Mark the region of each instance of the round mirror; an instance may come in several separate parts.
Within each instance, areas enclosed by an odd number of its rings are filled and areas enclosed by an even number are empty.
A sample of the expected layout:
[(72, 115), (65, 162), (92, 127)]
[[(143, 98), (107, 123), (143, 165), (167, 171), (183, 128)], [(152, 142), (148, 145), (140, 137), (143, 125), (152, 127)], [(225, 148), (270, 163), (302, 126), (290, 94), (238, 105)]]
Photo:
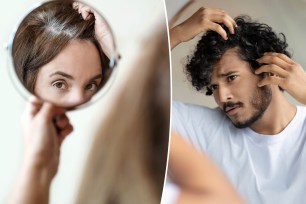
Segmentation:
[(26, 99), (31, 95), (35, 95), (42, 100), (50, 102), (56, 105), (70, 109), (74, 109), (86, 106), (94, 102), (102, 96), (111, 86), (113, 80), (118, 57), (113, 34), (109, 25), (103, 16), (95, 9), (87, 4), (80, 2), (65, 0), (53, 0), (38, 4), (25, 15), (18, 24), (12, 33), (7, 47), (9, 55), (9, 67), (10, 75), (16, 88)]

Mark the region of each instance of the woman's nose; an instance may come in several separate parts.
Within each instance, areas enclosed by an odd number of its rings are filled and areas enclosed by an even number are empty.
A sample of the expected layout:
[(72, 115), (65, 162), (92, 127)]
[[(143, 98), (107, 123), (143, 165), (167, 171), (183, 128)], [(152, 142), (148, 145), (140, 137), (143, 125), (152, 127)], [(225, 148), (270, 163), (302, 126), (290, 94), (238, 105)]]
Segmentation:
[(73, 91), (72, 91), (67, 102), (66, 106), (71, 108), (74, 107), (81, 105), (85, 103), (90, 100), (90, 97), (86, 96), (85, 91), (83, 90), (75, 90)]

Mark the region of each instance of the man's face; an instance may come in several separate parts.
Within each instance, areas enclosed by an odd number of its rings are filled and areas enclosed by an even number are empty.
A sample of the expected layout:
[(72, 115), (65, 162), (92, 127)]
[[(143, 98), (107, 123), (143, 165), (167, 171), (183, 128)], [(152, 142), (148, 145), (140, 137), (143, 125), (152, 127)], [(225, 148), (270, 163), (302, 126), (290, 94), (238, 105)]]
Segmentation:
[(213, 92), (215, 100), (218, 105), (231, 120), (237, 128), (243, 128), (251, 125), (261, 117), (271, 102), (272, 95), (270, 87), (266, 86), (259, 88), (257, 84), (259, 80), (259, 76), (255, 75), (251, 70), (250, 65), (238, 57), (237, 48), (233, 48), (226, 51), (218, 63), (215, 65), (212, 73), (211, 82), (208, 86)]

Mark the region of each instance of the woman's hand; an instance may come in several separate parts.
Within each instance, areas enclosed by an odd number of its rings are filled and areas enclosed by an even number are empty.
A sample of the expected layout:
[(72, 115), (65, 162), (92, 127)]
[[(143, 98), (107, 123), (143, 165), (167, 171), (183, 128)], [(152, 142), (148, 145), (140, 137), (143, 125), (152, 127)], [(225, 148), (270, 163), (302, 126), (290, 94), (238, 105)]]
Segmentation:
[(176, 46), (182, 42), (185, 42), (190, 40), (200, 33), (205, 33), (209, 30), (212, 30), (218, 33), (227, 41), (227, 32), (218, 24), (223, 23), (229, 29), (230, 33), (234, 34), (235, 27), (237, 27), (235, 22), (224, 10), (218, 9), (208, 8), (202, 7), (189, 18), (187, 20), (171, 29), (170, 30), (170, 36), (171, 50)]
[(95, 19), (95, 33), (96, 37), (102, 48), (107, 57), (110, 58), (114, 53), (114, 41), (112, 33), (108, 25), (105, 20), (104, 20), (100, 14), (90, 7), (82, 3), (77, 2), (73, 2), (73, 8), (77, 10), (82, 16), (84, 20), (88, 20), (89, 19), (93, 16)]
[(267, 64), (263, 65), (254, 72), (257, 74), (268, 73), (266, 77), (265, 77), (259, 82), (258, 86), (261, 87), (265, 85), (273, 84), (279, 86), (288, 92), (294, 98), (301, 103), (306, 104), (306, 74), (301, 65), (298, 64), (294, 61), (284, 54), (277, 53), (273, 52), (269, 52), (264, 54), (261, 58), (257, 59), (257, 62)]
[(17, 204), (21, 203), (26, 204), (44, 204), (48, 203), (49, 195), (49, 190), (51, 182), (57, 171), (59, 163), (60, 152), (60, 148), (63, 141), (72, 131), (72, 127), (65, 113), (65, 109), (56, 107), (48, 102), (43, 102), (36, 98), (32, 98), (28, 103), (22, 118), (22, 123), (25, 142), (25, 159), (18, 179), (16, 185), (9, 202), (11, 204)]
[(56, 174), (59, 162), (60, 151), (60, 147), (64, 139), (71, 133), (73, 129), (70, 123), (68, 118), (65, 113), (65, 109), (56, 107), (48, 102), (43, 102), (36, 98), (32, 98), (28, 104), (22, 118), (22, 124), (24, 132), (25, 140), (25, 149), (26, 161), (34, 165), (38, 165), (47, 169), (52, 177)]

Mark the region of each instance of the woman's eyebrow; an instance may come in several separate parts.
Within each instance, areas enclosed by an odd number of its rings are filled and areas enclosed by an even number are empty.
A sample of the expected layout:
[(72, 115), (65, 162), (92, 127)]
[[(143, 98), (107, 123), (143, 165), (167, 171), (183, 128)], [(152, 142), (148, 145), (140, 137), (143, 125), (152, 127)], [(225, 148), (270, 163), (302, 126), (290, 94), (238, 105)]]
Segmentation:
[(99, 74), (95, 76), (90, 79), (89, 81), (91, 81), (102, 78), (102, 74)]
[(51, 77), (55, 75), (59, 75), (69, 79), (73, 79), (72, 80), (74, 79), (73, 76), (70, 75), (64, 72), (60, 71), (57, 71), (53, 73), (48, 76)]

